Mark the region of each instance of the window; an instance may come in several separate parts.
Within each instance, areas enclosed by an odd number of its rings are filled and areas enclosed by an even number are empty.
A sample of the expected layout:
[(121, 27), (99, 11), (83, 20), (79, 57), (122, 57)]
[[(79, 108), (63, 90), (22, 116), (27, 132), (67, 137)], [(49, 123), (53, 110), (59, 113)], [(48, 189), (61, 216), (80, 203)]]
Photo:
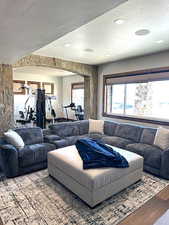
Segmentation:
[(169, 71), (161, 72), (157, 72), (131, 75), (115, 77), (105, 76), (104, 83), (104, 111), (103, 115), (106, 116), (116, 117), (139, 121), (146, 120), (145, 122), (151, 122), (156, 121), (169, 122)]
[(74, 83), (72, 84), (71, 93), (71, 102), (75, 103), (76, 106), (81, 105), (84, 110), (84, 83)]

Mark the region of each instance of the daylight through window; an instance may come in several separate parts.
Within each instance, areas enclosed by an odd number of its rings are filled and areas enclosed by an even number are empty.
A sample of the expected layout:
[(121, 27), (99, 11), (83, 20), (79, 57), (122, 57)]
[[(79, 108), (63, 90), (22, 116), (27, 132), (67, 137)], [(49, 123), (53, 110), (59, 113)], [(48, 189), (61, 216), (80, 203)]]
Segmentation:
[(140, 76), (141, 80), (137, 77), (131, 78), (127, 83), (127, 78), (124, 78), (124, 83), (122, 82), (123, 78), (113, 79), (115, 78), (110, 78), (106, 79), (105, 86), (105, 97), (104, 112), (109, 115), (117, 115), (133, 117), (152, 119), (162, 119), (169, 120), (169, 77), (163, 77), (159, 79), (159, 75), (155, 76), (156, 75), (150, 77), (146, 76), (147, 77)]

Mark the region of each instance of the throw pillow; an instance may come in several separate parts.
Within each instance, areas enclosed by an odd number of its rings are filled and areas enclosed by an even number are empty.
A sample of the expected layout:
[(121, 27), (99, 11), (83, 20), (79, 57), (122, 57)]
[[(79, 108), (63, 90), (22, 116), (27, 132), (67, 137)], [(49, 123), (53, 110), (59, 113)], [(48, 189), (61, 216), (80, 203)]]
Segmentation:
[(103, 135), (104, 131), (104, 121), (102, 120), (97, 120), (89, 119), (89, 133), (102, 133)]
[(16, 147), (16, 148), (20, 150), (21, 149), (24, 147), (24, 143), (23, 140), (19, 134), (12, 130), (9, 130), (5, 133), (4, 134), (5, 138), (8, 143)]
[(154, 141), (154, 145), (158, 146), (159, 147), (163, 150), (167, 150), (169, 147), (169, 129), (163, 128), (164, 127), (159, 127), (157, 130)]

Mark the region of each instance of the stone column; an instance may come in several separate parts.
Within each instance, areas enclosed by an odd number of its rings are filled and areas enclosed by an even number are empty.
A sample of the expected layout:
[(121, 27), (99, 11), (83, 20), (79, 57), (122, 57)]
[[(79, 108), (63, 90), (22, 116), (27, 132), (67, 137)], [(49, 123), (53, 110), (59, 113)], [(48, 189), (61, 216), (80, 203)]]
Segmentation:
[(85, 118), (85, 119), (89, 119), (89, 118), (93, 119), (97, 119), (97, 101), (98, 79), (98, 74), (96, 70), (94, 70), (92, 76), (84, 76), (84, 97), (85, 95), (84, 100)]
[(14, 122), (13, 113), (13, 74), (12, 67), (11, 65), (1, 64), (0, 65), (0, 136), (2, 135), (4, 131), (8, 130), (8, 129), (13, 127)]
[(85, 115), (85, 119), (89, 119), (90, 117), (90, 77), (88, 76), (84, 76), (84, 107)]

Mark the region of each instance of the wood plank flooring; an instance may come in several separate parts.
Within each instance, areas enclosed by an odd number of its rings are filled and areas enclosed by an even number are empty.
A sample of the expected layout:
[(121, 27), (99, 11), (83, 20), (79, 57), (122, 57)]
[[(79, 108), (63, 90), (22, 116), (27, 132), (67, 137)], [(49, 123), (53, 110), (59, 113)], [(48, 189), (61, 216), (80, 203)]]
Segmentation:
[(130, 215), (119, 224), (120, 225), (152, 225), (158, 218), (164, 214), (167, 209), (169, 209), (169, 185), (154, 197), (146, 203), (140, 208)]
[[(130, 215), (119, 224), (120, 225), (152, 225), (158, 218), (164, 214), (167, 209), (169, 209), (169, 185), (154, 197), (146, 203), (140, 208)], [(1, 217), (0, 220), (0, 225), (4, 225), (2, 222)]]

